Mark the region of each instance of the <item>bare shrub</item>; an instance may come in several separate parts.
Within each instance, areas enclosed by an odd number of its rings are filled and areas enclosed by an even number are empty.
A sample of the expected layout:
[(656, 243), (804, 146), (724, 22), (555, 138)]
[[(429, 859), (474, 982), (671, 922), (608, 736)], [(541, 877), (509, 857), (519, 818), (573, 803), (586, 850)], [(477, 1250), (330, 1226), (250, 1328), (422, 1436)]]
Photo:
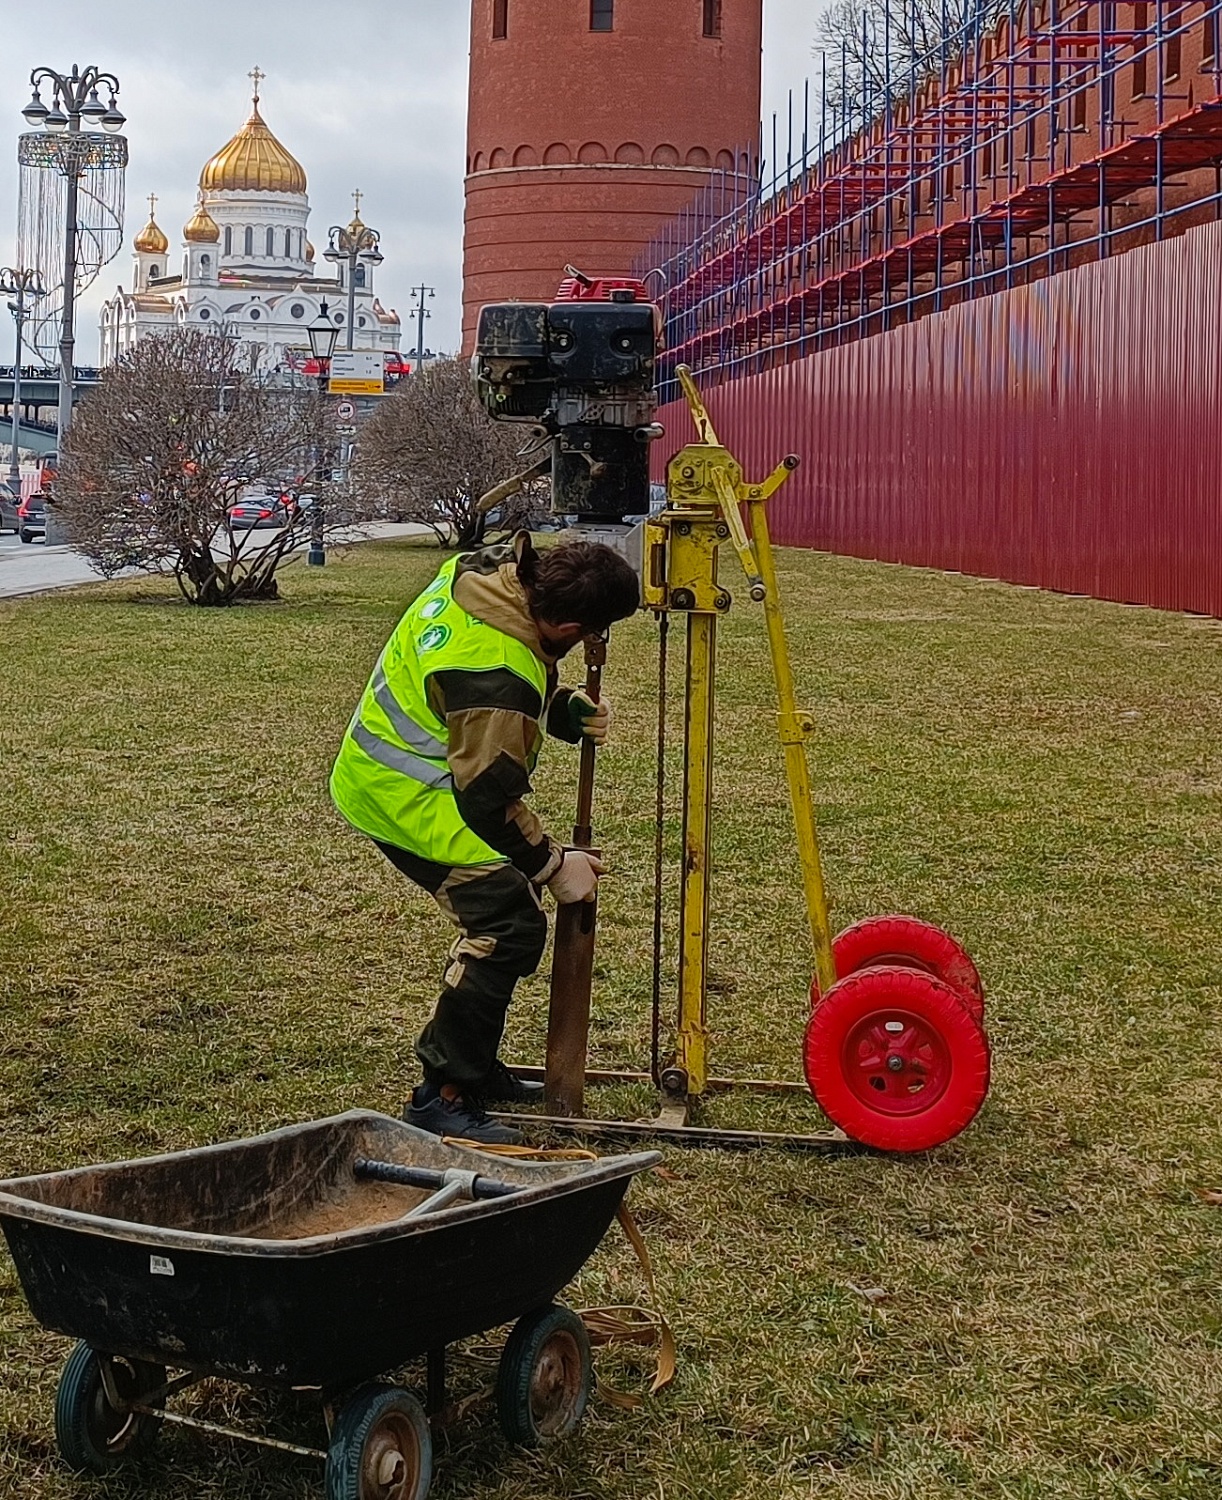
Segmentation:
[(353, 484), (363, 505), (399, 520), (416, 522), (431, 527), (441, 544), (450, 543), (460, 548), (478, 545), (490, 528), (504, 530), (525, 524), (542, 508), (538, 486), (510, 498), (493, 510), (491, 519), (479, 510), (479, 501), (486, 492), (524, 467), (518, 456), (525, 429), (494, 422), (480, 405), (467, 363), (457, 358), (428, 364), (416, 375), (404, 380), (360, 433)]
[[(172, 572), (185, 598), (194, 605), (225, 605), (277, 596), (276, 570), (309, 538), (311, 527), (327, 531), (340, 521), (323, 456), (335, 447), (327, 405), (313, 388), (272, 383), (250, 372), (238, 341), (227, 335), (183, 329), (144, 340), (103, 373), (98, 387), (79, 407), (64, 446), (54, 499), (70, 541), (106, 577), (132, 566), (150, 573)], [(277, 527), (257, 530), (231, 519), (231, 506), (260, 483), (272, 492), (310, 493), (321, 511), (290, 504)]]

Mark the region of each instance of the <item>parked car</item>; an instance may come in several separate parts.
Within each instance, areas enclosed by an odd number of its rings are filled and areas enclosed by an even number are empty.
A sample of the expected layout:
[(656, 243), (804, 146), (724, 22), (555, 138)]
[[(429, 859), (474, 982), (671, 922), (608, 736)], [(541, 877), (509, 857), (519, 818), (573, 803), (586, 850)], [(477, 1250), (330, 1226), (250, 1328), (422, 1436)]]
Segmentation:
[(288, 519), (287, 507), (276, 497), (266, 494), (242, 499), (230, 506), (227, 515), (228, 524), (233, 529), (243, 530), (262, 529), (279, 529), (285, 525)]
[(42, 538), (45, 543), (46, 525), (46, 514), (45, 497), (40, 493), (31, 495), (22, 501), (18, 509), (19, 528), (18, 532), (21, 543), (31, 543), (37, 538)]
[(0, 481), (0, 531), (11, 531), (19, 534), (21, 525), (19, 514), (21, 496), (6, 481)]

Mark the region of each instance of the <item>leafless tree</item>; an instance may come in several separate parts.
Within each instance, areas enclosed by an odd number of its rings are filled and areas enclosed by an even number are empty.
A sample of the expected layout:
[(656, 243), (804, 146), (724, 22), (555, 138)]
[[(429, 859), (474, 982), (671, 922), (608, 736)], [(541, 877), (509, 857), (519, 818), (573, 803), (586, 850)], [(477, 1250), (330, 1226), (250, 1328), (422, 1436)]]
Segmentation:
[[(311, 494), (314, 506), (335, 498), (321, 456), (333, 451), (334, 442), (326, 405), (312, 387), (277, 385), (249, 372), (238, 341), (226, 334), (182, 329), (143, 341), (104, 372), (98, 387), (80, 406), (64, 446), (53, 498), (70, 540), (105, 577), (132, 566), (150, 573), (172, 572), (185, 598), (194, 605), (225, 605), (277, 596), (277, 568), (308, 539), (315, 514), (298, 503), (273, 512), (282, 524), (261, 530), (230, 515), (240, 497), (263, 485), (292, 495)], [(332, 503), (318, 515), (340, 521)]]
[(527, 428), (493, 422), (479, 402), (467, 363), (457, 358), (427, 364), (417, 375), (404, 379), (360, 433), (353, 480), (362, 503), (394, 518), (424, 524), (432, 529), (440, 542), (466, 548), (480, 543), (491, 525), (500, 530), (526, 523), (540, 504), (537, 486), (510, 498), (486, 516), (478, 503), (495, 485), (524, 468), (519, 454)]
[(881, 110), (889, 93), (893, 101), (904, 97), (957, 58), (1005, 10), (1007, 0), (834, 0), (818, 20), (814, 52), (824, 65), (821, 79), (825, 101), (831, 108), (861, 124)]

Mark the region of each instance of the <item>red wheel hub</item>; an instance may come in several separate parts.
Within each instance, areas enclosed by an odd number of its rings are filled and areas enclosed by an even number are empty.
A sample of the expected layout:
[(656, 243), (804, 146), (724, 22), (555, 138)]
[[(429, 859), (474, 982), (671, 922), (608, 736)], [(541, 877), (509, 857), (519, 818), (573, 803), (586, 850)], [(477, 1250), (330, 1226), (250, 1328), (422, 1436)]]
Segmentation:
[(897, 1009), (884, 1009), (863, 1018), (848, 1034), (841, 1052), (844, 1076), (855, 1095), (867, 1105), (885, 1114), (908, 1115), (929, 1108), (944, 1092), (951, 1077), (951, 1061), (943, 1035), (918, 1015)]
[(950, 1140), (972, 1121), (988, 1093), (991, 1057), (982, 1025), (961, 994), (932, 974), (909, 966), (867, 967), (838, 981), (812, 1012), (805, 1035), (804, 1064), (809, 1087), (823, 1112), (852, 1139), (881, 1150), (922, 1151)]

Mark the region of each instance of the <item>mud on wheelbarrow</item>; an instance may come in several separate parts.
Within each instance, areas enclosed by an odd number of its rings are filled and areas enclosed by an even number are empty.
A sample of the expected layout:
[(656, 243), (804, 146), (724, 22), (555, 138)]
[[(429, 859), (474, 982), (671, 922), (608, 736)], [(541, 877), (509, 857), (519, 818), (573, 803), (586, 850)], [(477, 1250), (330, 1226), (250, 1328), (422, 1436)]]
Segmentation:
[[(45, 1327), (79, 1340), (60, 1377), (54, 1422), (61, 1455), (78, 1472), (107, 1472), (146, 1450), (164, 1422), (175, 1422), (326, 1460), (326, 1500), (423, 1500), (431, 1482), (432, 1448), (426, 1411), (409, 1390), (373, 1382), (418, 1356), (428, 1355), (429, 1405), (444, 1406), (446, 1346), (515, 1321), (499, 1362), (496, 1404), (509, 1440), (528, 1447), (571, 1432), (582, 1416), (592, 1382), (589, 1339), (579, 1317), (553, 1301), (602, 1241), (633, 1176), (661, 1159), (650, 1151), (589, 1162), (522, 1163), (447, 1144), (383, 1115), (355, 1112), (249, 1139), (161, 1156), (0, 1182), (0, 1220), (32, 1313)], [(221, 1428), (169, 1410), (173, 1395), (210, 1377), (274, 1389), (316, 1393), (324, 1408), (329, 1436), (326, 1451)]]

